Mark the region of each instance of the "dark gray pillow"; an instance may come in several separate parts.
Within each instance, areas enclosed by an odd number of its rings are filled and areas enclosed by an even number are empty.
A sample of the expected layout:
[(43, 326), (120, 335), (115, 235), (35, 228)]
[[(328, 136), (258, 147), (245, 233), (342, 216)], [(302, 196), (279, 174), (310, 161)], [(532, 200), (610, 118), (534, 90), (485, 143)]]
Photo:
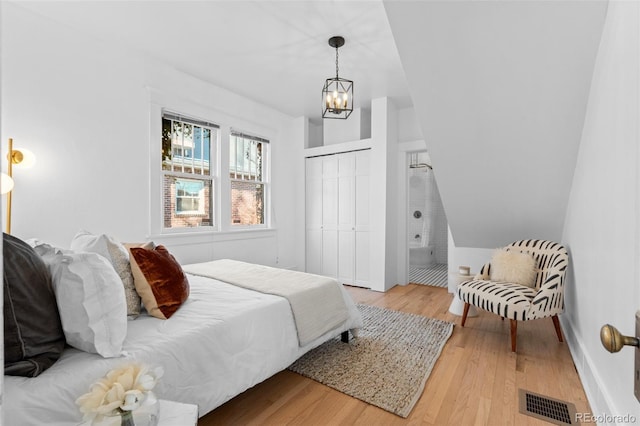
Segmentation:
[(4, 374), (9, 375), (35, 377), (52, 365), (58, 359), (64, 348), (65, 341), (49, 271), (43, 261), (28, 244), (8, 234), (3, 234), (4, 286)]

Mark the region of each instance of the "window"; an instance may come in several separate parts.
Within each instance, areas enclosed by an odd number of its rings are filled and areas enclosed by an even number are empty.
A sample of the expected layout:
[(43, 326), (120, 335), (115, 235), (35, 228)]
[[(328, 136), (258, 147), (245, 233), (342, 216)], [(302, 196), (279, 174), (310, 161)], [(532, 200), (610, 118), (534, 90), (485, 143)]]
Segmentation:
[(267, 148), (269, 141), (261, 138), (240, 133), (232, 130), (230, 137), (230, 164), (231, 210), (231, 225), (264, 225), (267, 187), (265, 168), (264, 166)]
[(176, 189), (176, 214), (181, 215), (189, 214), (196, 215), (200, 215), (204, 214), (204, 210), (205, 202), (202, 201), (206, 199), (205, 192), (205, 187), (203, 182), (199, 181), (176, 179), (175, 183)]
[(164, 112), (162, 119), (162, 159), (163, 201), (163, 220), (165, 228), (176, 228), (214, 226), (214, 199), (213, 195), (215, 173), (212, 169), (214, 164), (211, 157), (217, 140), (218, 125), (191, 119)]

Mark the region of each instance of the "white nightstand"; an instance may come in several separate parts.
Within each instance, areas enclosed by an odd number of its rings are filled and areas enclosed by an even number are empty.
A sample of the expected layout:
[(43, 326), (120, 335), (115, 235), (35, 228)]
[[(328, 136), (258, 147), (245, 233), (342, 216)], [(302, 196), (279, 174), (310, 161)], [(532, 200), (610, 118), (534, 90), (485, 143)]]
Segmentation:
[[(459, 298), (457, 292), (457, 285), (465, 281), (472, 280), (475, 274), (466, 275), (450, 273), (454, 279), (453, 282), (454, 286), (450, 289), (454, 296), (451, 304), (449, 310), (450, 313), (460, 316), (463, 314), (464, 307), (464, 303)], [(478, 315), (476, 308), (472, 305), (470, 305), (467, 317), (473, 317)]]
[[(164, 400), (159, 400), (159, 418), (157, 426), (197, 426), (198, 416), (198, 409), (197, 405)], [(134, 413), (134, 420), (136, 425), (146, 425), (149, 420), (149, 411), (146, 407), (142, 407)], [(107, 417), (95, 425), (102, 426), (121, 426), (120, 417)], [(84, 422), (79, 426), (91, 426), (90, 422)]]
[(196, 426), (198, 421), (198, 409), (197, 405), (164, 400), (160, 400), (160, 416), (158, 426)]

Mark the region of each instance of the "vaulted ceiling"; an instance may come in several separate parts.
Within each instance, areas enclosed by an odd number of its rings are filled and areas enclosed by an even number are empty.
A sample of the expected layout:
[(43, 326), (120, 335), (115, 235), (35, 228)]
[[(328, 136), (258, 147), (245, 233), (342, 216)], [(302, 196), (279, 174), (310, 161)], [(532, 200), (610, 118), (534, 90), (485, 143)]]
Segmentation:
[(539, 238), (560, 241), (581, 137), (594, 66), (607, 9), (607, 1), (386, 1), (385, 7), (407, 80), (420, 126), (433, 162), (435, 174), (456, 247), (500, 247), (518, 239)]

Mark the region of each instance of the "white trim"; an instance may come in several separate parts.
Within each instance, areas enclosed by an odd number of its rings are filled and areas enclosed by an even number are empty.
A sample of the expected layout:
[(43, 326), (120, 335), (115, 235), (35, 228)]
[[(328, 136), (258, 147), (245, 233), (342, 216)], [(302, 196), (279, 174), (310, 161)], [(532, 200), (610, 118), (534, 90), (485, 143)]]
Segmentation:
[(250, 229), (241, 229), (230, 231), (210, 231), (195, 233), (188, 232), (180, 233), (169, 233), (154, 235), (148, 235), (146, 239), (153, 241), (157, 244), (171, 244), (171, 246), (188, 246), (200, 244), (206, 244), (230, 241), (249, 240), (272, 238), (277, 237), (277, 229), (273, 228), (269, 228), (257, 229), (254, 228)]
[(614, 404), (610, 395), (601, 391), (604, 387), (601, 380), (597, 374), (597, 370), (594, 366), (594, 363), (580, 338), (575, 334), (573, 325), (568, 317), (569, 316), (559, 315), (563, 333), (575, 366), (579, 376), (592, 412), (596, 416), (603, 413), (616, 413), (613, 408)]
[[(165, 93), (150, 86), (147, 87), (150, 108), (149, 113), (149, 204), (149, 226), (147, 234), (154, 240), (168, 239), (172, 240), (180, 236), (193, 243), (223, 241), (225, 237), (212, 237), (212, 235), (239, 234), (240, 238), (229, 238), (228, 240), (249, 238), (246, 233), (251, 231), (262, 232), (275, 229), (271, 226), (271, 159), (268, 147), (263, 155), (263, 179), (265, 179), (265, 225), (240, 226), (231, 224), (229, 164), (229, 137), (231, 130), (241, 128), (248, 134), (261, 135), (273, 143), (277, 141), (277, 130), (223, 112), (217, 108), (201, 104), (172, 93)], [(162, 136), (162, 114), (163, 110), (194, 118), (218, 123), (219, 127), (216, 132), (217, 139), (212, 141), (210, 169), (214, 172), (211, 176), (213, 183), (213, 216), (214, 226), (187, 228), (164, 228), (162, 210), (162, 188), (161, 151), (158, 147)]]
[(328, 155), (358, 150), (368, 149), (372, 148), (372, 138), (335, 144), (304, 149), (304, 157), (310, 157)]

